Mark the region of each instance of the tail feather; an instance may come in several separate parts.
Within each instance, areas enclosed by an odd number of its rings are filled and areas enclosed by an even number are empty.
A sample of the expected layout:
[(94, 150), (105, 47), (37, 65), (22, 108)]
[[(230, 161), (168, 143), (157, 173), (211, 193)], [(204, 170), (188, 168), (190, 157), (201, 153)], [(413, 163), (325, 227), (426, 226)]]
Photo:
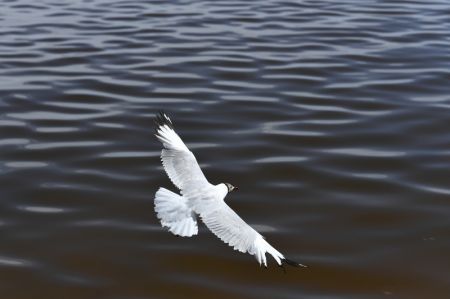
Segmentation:
[(186, 199), (179, 195), (164, 188), (160, 188), (156, 193), (155, 198), (155, 210), (159, 219), (163, 227), (168, 227), (170, 232), (178, 236), (189, 237), (198, 234), (197, 223), (194, 212), (186, 205)]

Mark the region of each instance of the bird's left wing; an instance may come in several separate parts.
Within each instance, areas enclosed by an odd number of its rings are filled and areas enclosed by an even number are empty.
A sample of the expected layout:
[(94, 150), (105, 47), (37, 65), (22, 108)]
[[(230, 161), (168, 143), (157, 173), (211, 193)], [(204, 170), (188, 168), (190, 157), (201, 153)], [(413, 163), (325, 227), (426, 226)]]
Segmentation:
[(163, 166), (173, 184), (182, 191), (193, 192), (202, 188), (210, 185), (199, 166), (195, 157), (191, 151), (187, 147), (179, 136), (175, 131), (172, 122), (166, 114), (161, 112), (157, 117), (155, 121), (157, 126), (156, 129), (156, 136), (163, 144), (164, 148), (161, 153), (161, 158)]
[[(287, 259), (267, 242), (259, 233), (250, 226), (237, 214), (222, 200), (206, 199), (201, 199), (196, 202), (197, 208), (200, 212), (200, 216), (202, 220), (211, 231), (220, 239), (240, 252), (248, 253), (255, 256), (260, 265), (267, 266), (266, 253), (271, 254), (280, 267), (284, 262), (296, 266), (300, 265)], [(208, 205), (204, 208), (200, 207), (199, 205)]]

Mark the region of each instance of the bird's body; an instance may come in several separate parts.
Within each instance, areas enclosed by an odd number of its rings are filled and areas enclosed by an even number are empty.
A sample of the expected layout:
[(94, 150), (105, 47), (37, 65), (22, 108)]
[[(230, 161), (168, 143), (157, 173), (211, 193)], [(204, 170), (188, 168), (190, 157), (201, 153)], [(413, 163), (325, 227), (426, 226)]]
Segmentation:
[(164, 188), (159, 188), (155, 196), (155, 210), (162, 226), (167, 227), (173, 234), (185, 237), (189, 237), (198, 234), (197, 215), (216, 236), (236, 250), (248, 253), (255, 256), (260, 265), (267, 266), (266, 253), (270, 253), (280, 267), (285, 263), (296, 266), (304, 266), (287, 259), (267, 242), (261, 235), (244, 221), (225, 203), (224, 199), (235, 187), (228, 183), (222, 183), (215, 185), (208, 182), (198, 164), (194, 155), (187, 147), (175, 131), (172, 122), (166, 114), (160, 113), (156, 120), (156, 137), (162, 142), (164, 147), (161, 154), (161, 158), (163, 166), (173, 184), (180, 190), (181, 196)]

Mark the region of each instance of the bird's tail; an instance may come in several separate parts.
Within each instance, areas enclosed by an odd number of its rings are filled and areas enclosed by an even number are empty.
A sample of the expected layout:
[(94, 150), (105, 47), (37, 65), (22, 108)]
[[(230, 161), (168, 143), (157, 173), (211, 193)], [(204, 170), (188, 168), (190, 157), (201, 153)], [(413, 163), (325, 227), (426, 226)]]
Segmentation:
[(190, 237), (198, 233), (197, 223), (194, 212), (187, 206), (186, 199), (179, 195), (164, 188), (159, 188), (155, 195), (155, 209), (158, 219), (160, 219), (162, 226), (167, 227), (173, 234), (184, 237)]

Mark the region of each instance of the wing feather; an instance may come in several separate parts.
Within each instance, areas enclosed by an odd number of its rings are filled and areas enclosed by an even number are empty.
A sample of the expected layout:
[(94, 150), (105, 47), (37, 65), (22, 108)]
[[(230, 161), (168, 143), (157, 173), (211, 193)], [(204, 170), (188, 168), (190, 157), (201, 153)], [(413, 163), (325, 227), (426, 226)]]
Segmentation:
[(270, 253), (280, 266), (284, 260), (284, 256), (270, 245), (259, 233), (250, 226), (223, 201), (217, 201), (213, 210), (207, 211), (200, 213), (200, 217), (205, 224), (218, 238), (238, 251), (255, 255), (256, 258), (261, 265), (267, 266), (266, 253)]
[(176, 187), (181, 190), (195, 190), (209, 184), (200, 167), (194, 155), (187, 147), (179, 136), (175, 131), (172, 122), (166, 114), (160, 113), (157, 117), (156, 122), (157, 126), (155, 135), (162, 143), (164, 147), (161, 154), (161, 158), (163, 166), (169, 178)]

